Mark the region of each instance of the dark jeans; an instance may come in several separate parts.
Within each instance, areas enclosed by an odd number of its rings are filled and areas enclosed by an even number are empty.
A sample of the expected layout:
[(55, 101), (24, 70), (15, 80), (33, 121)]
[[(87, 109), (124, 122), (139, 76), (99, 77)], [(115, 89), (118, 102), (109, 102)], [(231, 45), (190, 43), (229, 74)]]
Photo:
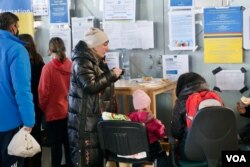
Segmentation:
[(0, 132), (0, 167), (23, 167), (23, 164), (24, 158), (20, 157), (13, 156), (9, 155), (8, 154), (7, 148), (13, 136), (18, 132), (19, 128), (17, 128), (4, 132)]
[(71, 160), (70, 157), (70, 153), (68, 137), (67, 130), (67, 119), (60, 119), (62, 120), (58, 120), (47, 122), (46, 122), (48, 133), (49, 138), (51, 145), (51, 155), (52, 167), (61, 167), (62, 153), (62, 146), (64, 146), (64, 150), (66, 162), (66, 166), (68, 167), (72, 166)]

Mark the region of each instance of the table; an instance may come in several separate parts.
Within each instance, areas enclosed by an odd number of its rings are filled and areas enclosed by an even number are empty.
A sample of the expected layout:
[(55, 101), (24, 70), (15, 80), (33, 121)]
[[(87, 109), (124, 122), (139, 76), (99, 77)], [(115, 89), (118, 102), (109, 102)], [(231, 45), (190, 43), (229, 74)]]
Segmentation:
[(176, 82), (175, 81), (171, 81), (166, 79), (153, 79), (153, 81), (147, 82), (138, 82), (138, 80), (134, 79), (131, 80), (118, 80), (115, 84), (115, 94), (118, 96), (123, 96), (123, 102), (124, 110), (125, 114), (129, 113), (129, 109), (128, 96), (132, 96), (133, 92), (137, 89), (141, 89), (145, 91), (149, 96), (151, 100), (151, 103), (150, 108), (153, 114), (156, 116), (156, 97), (157, 95), (162, 93), (167, 92), (171, 93), (172, 97), (172, 101), (174, 105), (176, 98), (175, 92), (176, 84)]

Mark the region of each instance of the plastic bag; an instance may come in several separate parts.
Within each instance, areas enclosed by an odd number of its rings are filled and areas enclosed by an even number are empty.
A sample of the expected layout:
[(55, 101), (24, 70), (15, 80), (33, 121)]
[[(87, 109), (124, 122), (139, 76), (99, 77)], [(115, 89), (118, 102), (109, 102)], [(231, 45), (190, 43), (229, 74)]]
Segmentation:
[(8, 146), (8, 153), (9, 155), (13, 155), (21, 157), (31, 157), (35, 155), (36, 153), (41, 152), (41, 148), (40, 146), (34, 138), (28, 131), (24, 130), (24, 128), (21, 128), (13, 137)]

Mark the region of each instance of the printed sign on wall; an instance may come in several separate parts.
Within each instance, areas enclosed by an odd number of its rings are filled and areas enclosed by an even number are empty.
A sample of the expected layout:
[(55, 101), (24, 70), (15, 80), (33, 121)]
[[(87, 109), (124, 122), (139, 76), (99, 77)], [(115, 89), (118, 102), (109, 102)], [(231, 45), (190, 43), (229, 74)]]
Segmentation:
[(68, 0), (50, 0), (50, 23), (53, 24), (68, 24), (69, 22), (69, 13), (68, 4)]

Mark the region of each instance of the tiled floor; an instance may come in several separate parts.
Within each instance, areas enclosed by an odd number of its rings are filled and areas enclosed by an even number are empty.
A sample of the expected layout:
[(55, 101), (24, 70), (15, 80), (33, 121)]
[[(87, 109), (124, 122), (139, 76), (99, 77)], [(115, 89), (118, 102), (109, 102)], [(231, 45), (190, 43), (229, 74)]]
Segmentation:
[[(50, 151), (50, 148), (48, 147), (42, 147), (42, 167), (51, 167)], [(106, 167), (115, 167), (115, 164), (111, 162), (108, 162)], [(132, 167), (132, 165), (128, 164), (120, 164), (120, 167)]]
[[(50, 148), (48, 147), (42, 147), (42, 167), (51, 167), (50, 151)], [(126, 164), (122, 163), (121, 162), (120, 167), (132, 167), (132, 165), (130, 164)], [(108, 162), (106, 166), (107, 167), (115, 167), (115, 164), (112, 162)], [(151, 165), (147, 165), (144, 167), (152, 167)]]

